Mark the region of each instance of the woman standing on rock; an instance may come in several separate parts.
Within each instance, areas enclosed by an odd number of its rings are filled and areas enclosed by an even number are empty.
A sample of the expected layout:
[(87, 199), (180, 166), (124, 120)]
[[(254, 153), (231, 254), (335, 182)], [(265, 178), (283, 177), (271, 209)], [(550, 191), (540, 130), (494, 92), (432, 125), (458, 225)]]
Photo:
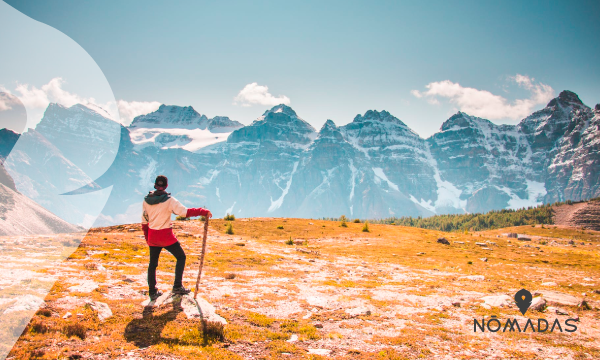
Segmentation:
[(170, 252), (177, 260), (176, 264), (174, 285), (172, 291), (175, 294), (186, 294), (191, 291), (183, 287), (182, 280), (186, 260), (186, 256), (178, 240), (173, 233), (171, 223), (171, 215), (173, 214), (184, 217), (189, 217), (204, 216), (209, 218), (213, 216), (209, 210), (202, 208), (187, 208), (165, 191), (168, 185), (168, 178), (164, 175), (160, 175), (156, 178), (154, 187), (156, 190), (150, 193), (144, 198), (142, 220), (142, 227), (146, 241), (150, 249), (150, 258), (148, 270), (148, 276), (149, 294), (152, 301), (157, 299), (162, 294), (156, 287), (156, 271), (160, 254), (163, 248)]

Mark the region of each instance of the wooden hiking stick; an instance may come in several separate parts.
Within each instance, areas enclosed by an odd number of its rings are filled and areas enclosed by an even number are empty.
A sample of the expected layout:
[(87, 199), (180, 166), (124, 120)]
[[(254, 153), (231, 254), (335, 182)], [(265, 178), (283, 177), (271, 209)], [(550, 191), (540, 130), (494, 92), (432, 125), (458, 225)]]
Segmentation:
[(206, 249), (207, 238), (208, 226), (209, 218), (205, 217), (204, 231), (203, 238), (202, 250), (201, 254), (199, 271), (196, 284), (193, 298), (195, 299), (198, 292), (202, 271), (204, 260)]

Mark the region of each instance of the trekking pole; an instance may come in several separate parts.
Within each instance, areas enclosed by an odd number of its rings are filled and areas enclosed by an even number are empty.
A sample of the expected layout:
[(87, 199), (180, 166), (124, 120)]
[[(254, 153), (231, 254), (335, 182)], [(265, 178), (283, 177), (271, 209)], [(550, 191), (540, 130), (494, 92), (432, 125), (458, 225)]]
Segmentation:
[(199, 271), (196, 284), (193, 298), (195, 299), (198, 292), (202, 271), (204, 260), (206, 249), (207, 238), (208, 226), (209, 218), (205, 217), (204, 231), (203, 238), (202, 250), (201, 254)]

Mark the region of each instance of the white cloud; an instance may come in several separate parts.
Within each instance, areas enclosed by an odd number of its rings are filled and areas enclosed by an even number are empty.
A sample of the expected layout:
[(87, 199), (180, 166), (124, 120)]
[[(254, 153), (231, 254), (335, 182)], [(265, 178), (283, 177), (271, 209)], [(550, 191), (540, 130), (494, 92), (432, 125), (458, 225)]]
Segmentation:
[(472, 115), (489, 119), (521, 119), (529, 115), (533, 112), (535, 106), (546, 103), (554, 97), (554, 90), (548, 85), (541, 83), (536, 83), (534, 78), (518, 74), (508, 79), (515, 82), (518, 86), (527, 90), (531, 93), (530, 97), (525, 99), (517, 99), (512, 102), (501, 96), (495, 95), (488, 91), (465, 87), (447, 80), (437, 82), (433, 82), (426, 85), (427, 90), (422, 92), (412, 89), (411, 94), (417, 98), (421, 98), (425, 97), (430, 104), (438, 104), (438, 98), (447, 98), (449, 102), (457, 105), (461, 111)]
[(268, 92), (268, 87), (259, 85), (255, 82), (246, 85), (234, 99), (233, 105), (240, 105), (246, 107), (257, 104), (258, 105), (262, 105), (275, 106), (281, 104), (290, 105), (290, 100), (286, 95), (274, 96)]
[(135, 117), (140, 115), (144, 115), (157, 110), (161, 104), (160, 102), (152, 101), (153, 102), (133, 101), (129, 102), (122, 100), (117, 101), (118, 110), (120, 115), (121, 123), (125, 125), (129, 125)]
[[(119, 121), (124, 125), (129, 125), (135, 116), (146, 114), (158, 109), (160, 103), (155, 101), (151, 102), (131, 101), (118, 100), (116, 104), (112, 101), (104, 104), (100, 104), (93, 98), (85, 98), (63, 89), (63, 85), (66, 83), (61, 77), (55, 77), (46, 84), (39, 88), (35, 86), (27, 84), (17, 84), (13, 92), (0, 85), (0, 91), (6, 93), (10, 96), (16, 96), (28, 110), (28, 117), (32, 118), (32, 126), (41, 120), (43, 113), (50, 103), (57, 103), (68, 107), (78, 104), (82, 104), (94, 109), (112, 120)], [(0, 98), (0, 111), (11, 109), (11, 103), (6, 98)]]
[(13, 109), (14, 106), (19, 106), (20, 104), (19, 100), (14, 96), (8, 90), (2, 86), (0, 86), (0, 111), (7, 111)]
[(89, 103), (98, 105), (94, 98), (83, 98), (77, 95), (62, 89), (62, 87), (65, 82), (62, 78), (58, 77), (51, 80), (40, 88), (26, 84), (17, 84), (15, 91), (20, 94), (17, 95), (26, 107), (31, 108), (46, 108), (49, 103), (58, 103), (63, 105), (69, 107), (78, 103), (84, 104)]

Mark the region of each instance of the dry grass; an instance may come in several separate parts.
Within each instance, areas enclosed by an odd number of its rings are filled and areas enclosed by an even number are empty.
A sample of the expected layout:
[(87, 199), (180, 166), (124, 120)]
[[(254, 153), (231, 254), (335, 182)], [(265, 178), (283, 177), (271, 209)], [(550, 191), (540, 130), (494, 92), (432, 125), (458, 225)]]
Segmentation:
[[(65, 263), (76, 275), (87, 276), (102, 285), (91, 293), (70, 293), (68, 275), (57, 282), (46, 299), (49, 308), (37, 313), (11, 352), (15, 358), (63, 358), (70, 354), (86, 354), (88, 358), (116, 357), (133, 350), (138, 357), (221, 358), (310, 358), (307, 348), (334, 348), (334, 356), (362, 359), (381, 359), (428, 358), (440, 354), (454, 354), (454, 358), (487, 358), (491, 356), (490, 348), (497, 348), (502, 357), (524, 358), (544, 356), (518, 347), (523, 342), (569, 358), (600, 357), (598, 346), (600, 317), (597, 309), (587, 310), (568, 308), (569, 312), (582, 318), (581, 331), (569, 336), (562, 334), (511, 334), (497, 339), (473, 336), (471, 318), (495, 315), (503, 318), (521, 316), (516, 308), (481, 308), (479, 298), (487, 294), (507, 293), (520, 288), (539, 290), (543, 281), (556, 281), (554, 290), (577, 296), (585, 291), (589, 304), (598, 304), (600, 297), (581, 278), (600, 279), (600, 263), (598, 256), (600, 232), (552, 227), (523, 227), (471, 233), (448, 233), (389, 225), (368, 224), (369, 232), (363, 232), (364, 223), (347, 221), (344, 228), (339, 222), (301, 219), (258, 219), (235, 219), (235, 234), (227, 234), (229, 221), (213, 219), (210, 224), (209, 250), (206, 256), (202, 287), (211, 303), (219, 305), (218, 313), (229, 321), (225, 327), (186, 318), (185, 314), (168, 306), (157, 309), (151, 314), (144, 314), (139, 299), (108, 299), (107, 295), (115, 283), (139, 291), (147, 289), (144, 282), (148, 251), (140, 231), (128, 232), (125, 226), (91, 230), (79, 247)], [(186, 276), (193, 277), (198, 266), (201, 242), (202, 222), (191, 220), (175, 222), (176, 232), (188, 232), (190, 236), (180, 237), (188, 255)], [(66, 295), (106, 302), (115, 315), (104, 323), (99, 323), (96, 314), (82, 307), (70, 310), (75, 318), (61, 319), (65, 311), (54, 306), (56, 301)], [(303, 294), (308, 288), (342, 303), (366, 304), (374, 310), (371, 315), (351, 316), (341, 308), (309, 304)], [(169, 284), (176, 261), (166, 253), (159, 262), (159, 283)], [(465, 298), (460, 307), (421, 304), (435, 297)], [(509, 231), (535, 236), (532, 242), (523, 242), (501, 236)], [(300, 312), (273, 314), (275, 309), (300, 307)], [(485, 281), (470, 281), (464, 276), (485, 275)], [(437, 244), (436, 239), (443, 236), (451, 242), (449, 246)], [(487, 251), (474, 243), (490, 243)], [(575, 247), (567, 244), (570, 239), (578, 242)], [(103, 265), (104, 272), (90, 264)], [(298, 342), (287, 342), (294, 334)], [(133, 283), (124, 280), (140, 278)]]

